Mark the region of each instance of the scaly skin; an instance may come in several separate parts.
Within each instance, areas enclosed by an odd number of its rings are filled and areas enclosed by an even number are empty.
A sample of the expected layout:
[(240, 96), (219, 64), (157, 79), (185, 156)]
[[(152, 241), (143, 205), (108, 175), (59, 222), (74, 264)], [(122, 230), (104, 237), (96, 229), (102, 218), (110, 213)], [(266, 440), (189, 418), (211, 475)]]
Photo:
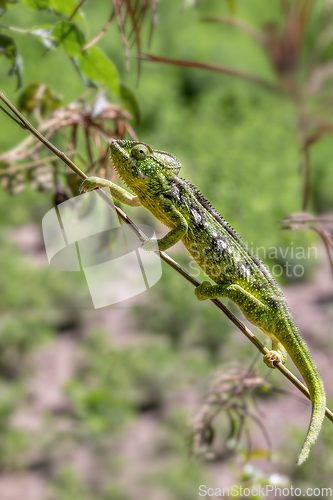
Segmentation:
[[(131, 206), (144, 206), (158, 219), (171, 229), (165, 236), (157, 241), (160, 251), (166, 250), (181, 240), (196, 262), (215, 283), (215, 286), (206, 281), (195, 289), (195, 294), (199, 300), (227, 297), (237, 304), (247, 319), (272, 339), (272, 350), (264, 359), (267, 365), (273, 367), (277, 361), (285, 362), (287, 352), (300, 372), (309, 390), (312, 403), (312, 414), (307, 435), (297, 462), (301, 464), (307, 459), (310, 450), (317, 438), (324, 418), (326, 405), (324, 387), (315, 364), (290, 312), (282, 292), (272, 276), (259, 259), (249, 252), (241, 238), (217, 212), (196, 188), (178, 175), (181, 165), (173, 155), (165, 152), (153, 150), (147, 145), (139, 142), (114, 140), (111, 144), (111, 157), (118, 174), (135, 194), (134, 196), (110, 181), (93, 177), (86, 179), (81, 186), (82, 192), (96, 188), (108, 186), (113, 196), (122, 202)], [(148, 251), (156, 247), (156, 242), (149, 241), (143, 244), (143, 248)]]

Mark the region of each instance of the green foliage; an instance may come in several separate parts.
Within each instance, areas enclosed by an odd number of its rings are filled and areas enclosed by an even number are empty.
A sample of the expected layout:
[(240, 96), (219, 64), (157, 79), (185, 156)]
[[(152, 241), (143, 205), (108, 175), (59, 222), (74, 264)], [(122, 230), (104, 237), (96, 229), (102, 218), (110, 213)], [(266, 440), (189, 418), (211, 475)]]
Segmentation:
[(311, 172), (312, 176), (311, 191), (311, 203), (314, 211), (320, 214), (333, 212), (333, 199), (332, 195), (333, 175), (331, 145), (331, 141), (329, 138), (325, 138), (313, 148), (313, 155), (314, 165)]
[(75, 473), (69, 469), (64, 469), (60, 471), (54, 481), (53, 488), (53, 497), (55, 500), (59, 498), (66, 500), (89, 500), (90, 496), (88, 491), (86, 485), (82, 483), (81, 479), (77, 477)]
[(63, 47), (69, 56), (75, 58), (77, 66), (84, 77), (91, 82), (98, 82), (104, 84), (114, 95), (119, 95), (119, 85), (118, 74), (116, 68), (107, 56), (97, 47), (92, 47), (83, 51), (82, 49), (86, 42), (84, 34), (73, 22), (65, 21), (61, 21), (54, 26), (51, 33), (55, 43)]
[[(155, 298), (153, 302), (150, 296), (143, 297), (144, 308), (141, 303), (132, 309), (140, 330), (147, 330), (161, 334), (169, 339), (171, 347), (176, 348), (183, 346), (201, 348), (205, 354), (213, 361), (223, 356), (223, 346), (227, 343), (228, 337), (232, 329), (230, 322), (223, 318), (219, 312), (213, 308), (205, 306), (209, 304), (197, 304), (193, 287), (184, 281), (180, 283), (177, 276), (172, 270), (166, 267), (163, 271), (162, 280), (155, 287)], [(189, 266), (189, 259), (184, 259), (184, 255), (180, 254), (176, 257), (178, 262), (183, 260), (183, 265)], [(221, 335), (224, 339), (221, 345)], [(193, 268), (188, 269), (193, 273)]]
[(167, 389), (172, 383), (174, 366), (178, 359), (173, 352), (168, 350), (165, 345), (153, 344), (142, 348), (136, 347), (125, 349), (119, 349), (112, 346), (104, 334), (96, 332), (85, 341), (81, 363), (76, 375), (68, 385), (67, 390), (75, 413), (82, 423), (82, 428), (86, 428), (89, 432), (99, 434), (105, 432), (118, 432), (120, 428), (130, 422), (135, 416), (136, 412), (160, 407), (164, 401)]
[(24, 464), (24, 459), (26, 454), (30, 448), (31, 444), (28, 434), (24, 431), (20, 429), (8, 428), (3, 436), (1, 440), (0, 449), (0, 467), (4, 469), (9, 468), (19, 470)]
[[(54, 50), (58, 47), (62, 48), (70, 58), (74, 58), (76, 67), (81, 73), (83, 81), (87, 86), (101, 84), (115, 96), (119, 96), (119, 79), (116, 67), (100, 48), (93, 46), (86, 50), (82, 50), (87, 41), (84, 32), (78, 26), (76, 22), (81, 20), (81, 16), (80, 9), (76, 10), (79, 5), (76, 0), (67, 1), (59, 0), (25, 0), (23, 3), (30, 9), (38, 11), (42, 11), (46, 10), (58, 16), (54, 19), (49, 16), (53, 23), (44, 24), (46, 23), (37, 24), (32, 28), (25, 27), (25, 31), (26, 35), (31, 34), (50, 49)], [(0, 52), (11, 62), (10, 75), (15, 74), (18, 78), (18, 86), (22, 86), (21, 60), (16, 43), (16, 33), (12, 38), (1, 34), (0, 43)], [(59, 15), (74, 18), (71, 20), (59, 20)], [(22, 59), (25, 60), (25, 54)]]
[(18, 54), (17, 48), (14, 40), (10, 37), (0, 34), (0, 55), (2, 55), (9, 61), (10, 65), (9, 76), (17, 76), (17, 87), (20, 87), (22, 84), (22, 78), (21, 67), (22, 65), (21, 60)]
[[(76, 0), (65, 0), (67, 1), (59, 0), (23, 0), (23, 4), (25, 5), (30, 9), (38, 11), (44, 10), (48, 9), (58, 14), (61, 14), (65, 16), (72, 16), (75, 11), (79, 6), (79, 2)], [(73, 17), (82, 18), (78, 10)]]
[(23, 3), (29, 8), (33, 10), (43, 10), (49, 7), (51, 2), (49, 1), (51, 0), (23, 0)]
[[(107, 432), (118, 431), (119, 428), (127, 424), (134, 418), (135, 414), (132, 404), (128, 397), (129, 381), (128, 367), (120, 365), (118, 355), (112, 351), (108, 345), (108, 351), (106, 352), (109, 362), (107, 366), (103, 364), (101, 367), (104, 373), (96, 373), (88, 367), (81, 368), (77, 378), (72, 380), (68, 385), (67, 390), (73, 409), (77, 418), (82, 422), (81, 427), (82, 431), (91, 435), (102, 435)], [(88, 363), (92, 360), (87, 359)]]
[[(333, 454), (332, 456), (333, 443), (331, 429), (331, 422), (325, 421), (322, 430), (322, 438), (318, 447), (314, 448), (314, 452), (305, 463), (303, 467), (299, 467), (292, 472), (291, 477), (291, 481), (297, 483), (299, 482), (305, 488), (309, 487), (314, 488), (331, 487), (331, 472), (333, 464)], [(294, 436), (299, 434), (300, 430), (296, 425), (290, 432), (290, 437)], [(328, 406), (332, 405), (330, 400)], [(289, 474), (285, 466), (284, 469)]]
[(107, 56), (97, 47), (91, 47), (82, 53), (78, 61), (78, 66), (83, 75), (89, 80), (101, 83), (108, 87), (113, 94), (118, 95), (119, 93), (119, 83), (117, 70)]
[(0, 15), (3, 15), (7, 9), (13, 6), (14, 4), (18, 2), (18, 0), (0, 0)]
[(135, 94), (129, 86), (121, 82), (120, 89), (120, 93), (123, 107), (130, 112), (133, 117), (135, 125), (138, 126), (142, 123), (142, 111), (140, 103), (137, 98)]
[[(96, 488), (89, 488), (75, 472), (69, 468), (62, 468), (56, 476), (53, 482), (52, 489), (51, 500), (57, 500), (60, 498), (63, 500), (91, 500), (96, 497)], [(122, 487), (116, 484), (113, 484), (105, 489), (102, 487), (98, 489), (98, 500), (129, 500), (129, 498), (124, 492)]]
[(26, 112), (28, 114), (32, 113), (39, 105), (40, 108), (41, 116), (45, 116), (61, 106), (62, 102), (61, 97), (55, 93), (53, 89), (48, 86), (43, 85), (37, 82), (34, 82), (25, 87), (21, 92), (19, 96), (18, 102), (18, 106), (22, 112)]
[[(193, 500), (193, 495), (194, 489), (192, 485), (207, 484), (207, 480), (203, 472), (200, 464), (194, 460), (190, 460), (186, 461), (181, 461), (177, 463), (177, 461), (165, 467), (161, 473), (157, 475), (154, 481), (160, 486), (162, 485), (168, 488), (172, 497), (181, 500)], [(197, 487), (195, 489), (197, 492)]]
[(81, 16), (80, 12), (78, 9), (80, 2), (77, 0), (65, 0), (67, 1), (59, 0), (49, 0), (48, 3), (48, 7), (54, 10), (54, 11), (67, 17), (72, 16), (74, 13), (74, 19), (75, 17), (80, 18)]
[(73, 22), (65, 21), (61, 21), (54, 25), (51, 33), (54, 39), (54, 42), (58, 44), (63, 47), (70, 57), (80, 57), (82, 50), (82, 46), (86, 43), (85, 38), (82, 32)]

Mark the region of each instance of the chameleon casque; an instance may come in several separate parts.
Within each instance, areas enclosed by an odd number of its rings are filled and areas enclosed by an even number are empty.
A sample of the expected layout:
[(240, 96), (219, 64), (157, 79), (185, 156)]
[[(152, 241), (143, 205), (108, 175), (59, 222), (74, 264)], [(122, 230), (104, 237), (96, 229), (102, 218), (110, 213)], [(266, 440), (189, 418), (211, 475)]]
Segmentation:
[(273, 367), (275, 362), (285, 362), (287, 352), (301, 374), (309, 390), (312, 403), (312, 413), (307, 435), (297, 462), (299, 464), (304, 462), (317, 438), (325, 415), (325, 393), (322, 381), (306, 344), (301, 336), (281, 290), (272, 276), (260, 260), (248, 250), (244, 242), (216, 210), (192, 184), (179, 176), (181, 164), (174, 156), (166, 152), (154, 150), (145, 143), (123, 140), (112, 140), (111, 145), (111, 158), (117, 172), (126, 184), (136, 195), (131, 194), (111, 181), (94, 177), (87, 178), (81, 185), (81, 193), (100, 187), (109, 187), (112, 195), (121, 202), (131, 206), (144, 206), (160, 221), (171, 229), (162, 239), (146, 241), (141, 247), (148, 251), (156, 248), (156, 241), (160, 251), (166, 250), (181, 240), (193, 258), (215, 284), (205, 281), (195, 289), (195, 294), (199, 300), (226, 297), (237, 304), (247, 319), (272, 339), (272, 350), (263, 358), (267, 365)]

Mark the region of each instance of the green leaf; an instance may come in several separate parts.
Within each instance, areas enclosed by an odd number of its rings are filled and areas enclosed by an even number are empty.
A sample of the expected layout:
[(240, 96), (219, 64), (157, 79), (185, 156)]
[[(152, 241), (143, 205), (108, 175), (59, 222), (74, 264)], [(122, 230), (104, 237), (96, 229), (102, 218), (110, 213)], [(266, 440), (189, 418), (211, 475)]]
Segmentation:
[(30, 113), (39, 106), (41, 114), (43, 116), (49, 113), (60, 107), (62, 103), (61, 98), (48, 86), (37, 82), (30, 84), (23, 89), (19, 97), (18, 102), (18, 106), (20, 110), (25, 112)]
[(17, 89), (22, 85), (22, 62), (20, 57), (17, 52), (16, 44), (12, 38), (0, 34), (0, 56), (2, 55), (7, 58), (11, 65), (9, 72), (9, 76), (13, 76), (13, 75), (17, 76)]
[(74, 57), (79, 57), (82, 51), (82, 47), (85, 43), (85, 39), (84, 35), (80, 29), (73, 23), (68, 21), (62, 21), (57, 23), (52, 31), (52, 35), (57, 43), (65, 49), (69, 56)]
[(23, 4), (27, 6), (29, 8), (33, 10), (43, 10), (49, 8), (51, 3), (51, 0), (23, 0)]
[(123, 83), (120, 83), (120, 94), (122, 102), (123, 107), (130, 112), (136, 125), (140, 125), (142, 118), (142, 111), (138, 100), (135, 94), (130, 87)]
[(0, 0), (0, 15), (2, 15), (7, 9), (15, 4), (19, 0)]
[(109, 58), (105, 55), (103, 51), (97, 47), (94, 46), (83, 52), (78, 60), (79, 71), (89, 80), (93, 82), (98, 82), (106, 85), (112, 93), (119, 96), (120, 94), (120, 87), (118, 73), (116, 68)]
[[(76, 13), (76, 9), (79, 4), (78, 0), (23, 0), (23, 3), (29, 8), (33, 10), (43, 10), (48, 9), (52, 10), (57, 13), (68, 17), (72, 16), (75, 11), (74, 19), (78, 19), (83, 20), (83, 17), (79, 10)], [(5, 0), (0, 0), (0, 8), (1, 6), (1, 1)], [(11, 0), (16, 1), (18, 0)]]
[(53, 42), (52, 31), (54, 27), (54, 26), (46, 24), (41, 24), (43, 25), (37, 25), (33, 27), (30, 31), (31, 35), (32, 34), (38, 39), (48, 48), (52, 48), (53, 46)]
[[(79, 4), (80, 3), (76, 0), (48, 0), (50, 4), (50, 5), (54, 10), (56, 12), (64, 15), (67, 17), (72, 16), (76, 9)], [(74, 18), (78, 18), (82, 19), (82, 14), (78, 11), (74, 14)]]

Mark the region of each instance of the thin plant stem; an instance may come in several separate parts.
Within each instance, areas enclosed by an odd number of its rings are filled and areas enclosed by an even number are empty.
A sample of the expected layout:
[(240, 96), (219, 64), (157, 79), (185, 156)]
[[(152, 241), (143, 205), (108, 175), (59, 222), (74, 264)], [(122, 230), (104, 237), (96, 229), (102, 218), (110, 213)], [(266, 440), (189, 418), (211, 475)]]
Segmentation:
[(310, 184), (310, 151), (308, 146), (307, 145), (304, 149), (304, 159), (303, 164), (304, 174), (304, 178), (303, 199), (303, 205), (302, 210), (305, 212), (307, 208), (309, 196)]
[(109, 28), (113, 19), (114, 15), (114, 9), (110, 14), (110, 15), (106, 22), (98, 34), (91, 40), (82, 47), (82, 51), (84, 51), (86, 50), (97, 43), (105, 34)]
[(142, 53), (141, 60), (145, 61), (162, 63), (167, 64), (176, 65), (185, 67), (189, 67), (219, 72), (245, 80), (260, 86), (274, 93), (281, 94), (281, 89), (277, 85), (254, 75), (225, 66), (217, 64), (209, 63), (203, 63), (194, 61), (173, 59), (146, 54)]

